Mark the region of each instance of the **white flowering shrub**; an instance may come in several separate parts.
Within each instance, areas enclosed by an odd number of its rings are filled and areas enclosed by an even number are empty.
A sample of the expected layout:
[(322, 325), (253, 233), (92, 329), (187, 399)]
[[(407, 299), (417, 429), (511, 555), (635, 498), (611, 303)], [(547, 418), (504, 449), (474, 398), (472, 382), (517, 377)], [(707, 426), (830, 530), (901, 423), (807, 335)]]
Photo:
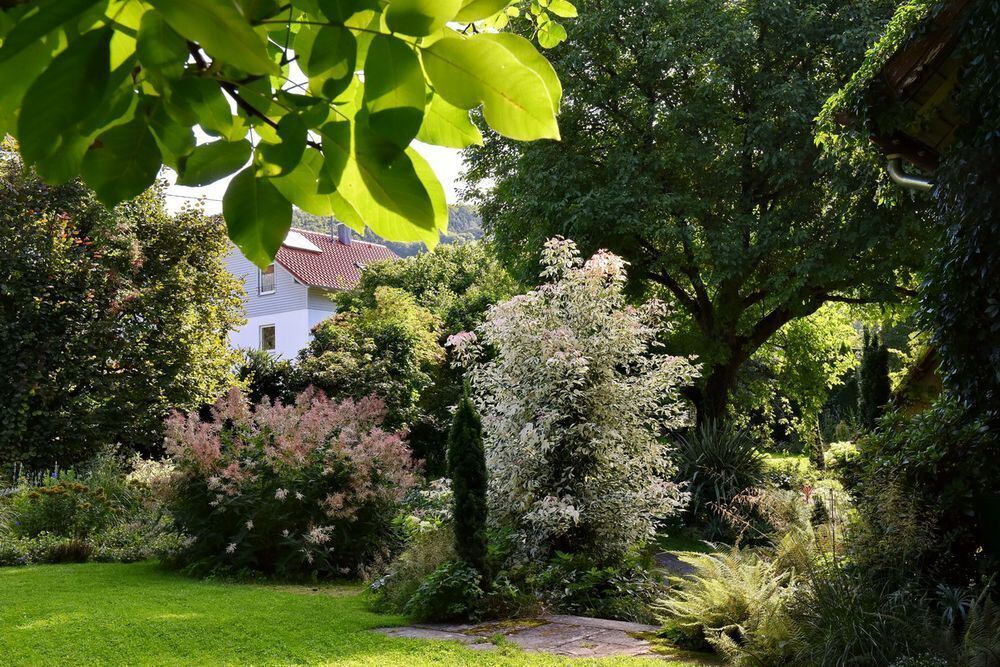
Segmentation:
[(458, 334), (449, 340), (461, 363), (467, 366), (483, 422), (487, 458), (491, 520), (513, 531), (517, 549), (523, 557), (545, 557), (556, 551), (584, 553), (600, 559), (614, 559), (653, 535), (659, 521), (678, 512), (687, 497), (671, 480), (674, 469), (662, 433), (688, 423), (687, 407), (678, 394), (681, 387), (693, 380), (698, 372), (689, 360), (650, 351), (664, 327), (665, 306), (656, 302), (633, 308), (623, 294), (626, 262), (603, 250), (584, 263), (572, 241), (553, 238), (545, 246), (542, 276), (548, 281), (535, 290), (494, 306), (477, 332)]

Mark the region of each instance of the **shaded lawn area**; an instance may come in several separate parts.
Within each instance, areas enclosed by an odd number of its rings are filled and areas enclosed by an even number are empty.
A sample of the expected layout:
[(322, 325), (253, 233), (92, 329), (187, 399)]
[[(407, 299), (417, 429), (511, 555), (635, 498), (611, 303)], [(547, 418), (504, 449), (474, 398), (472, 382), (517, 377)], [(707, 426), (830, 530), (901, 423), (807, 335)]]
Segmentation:
[(0, 568), (0, 653), (2, 665), (166, 665), (269, 664), (404, 665), (408, 667), (427, 665), (643, 665), (650, 667), (649, 659), (574, 660), (524, 653), (507, 645), (493, 652), (476, 651), (451, 643), (386, 638), (367, 629), (404, 623), (402, 618), (379, 615), (368, 611), (357, 586), (325, 586), (316, 591), (309, 587), (242, 585), (193, 580), (161, 569), (154, 563), (130, 564), (85, 564)]

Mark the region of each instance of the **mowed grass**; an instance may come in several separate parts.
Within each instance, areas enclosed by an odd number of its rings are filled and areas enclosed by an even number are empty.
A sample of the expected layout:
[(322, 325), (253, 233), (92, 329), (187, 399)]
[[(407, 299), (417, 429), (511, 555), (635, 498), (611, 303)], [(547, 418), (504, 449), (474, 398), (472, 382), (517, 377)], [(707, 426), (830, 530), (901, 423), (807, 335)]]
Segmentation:
[(369, 631), (373, 628), (404, 624), (404, 619), (370, 613), (357, 586), (310, 587), (245, 585), (194, 580), (169, 572), (152, 563), (131, 564), (87, 564), (0, 568), (0, 663), (6, 667), (19, 665), (392, 665), (415, 667), (427, 665), (651, 665), (647, 659), (574, 660), (524, 653), (508, 645), (491, 652), (470, 650), (455, 643), (392, 639)]

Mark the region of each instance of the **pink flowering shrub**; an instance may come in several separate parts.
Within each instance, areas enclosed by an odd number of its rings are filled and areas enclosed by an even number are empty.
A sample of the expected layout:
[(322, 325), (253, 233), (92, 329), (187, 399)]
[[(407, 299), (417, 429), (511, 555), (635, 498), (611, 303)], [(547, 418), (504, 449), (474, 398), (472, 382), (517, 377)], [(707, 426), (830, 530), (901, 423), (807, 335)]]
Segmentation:
[(384, 404), (374, 397), (336, 402), (310, 387), (289, 404), (263, 402), (251, 408), (243, 394), (234, 388), (214, 405), (209, 421), (200, 420), (197, 413), (172, 415), (167, 422), (165, 445), (176, 469), (168, 505), (179, 528), (189, 536), (181, 561), (201, 571), (216, 569), (249, 570), (284, 576), (323, 576), (351, 574), (372, 560), (383, 556), (392, 534), (391, 520), (402, 497), (416, 483), (410, 452), (402, 433), (390, 433), (381, 428), (385, 413)]

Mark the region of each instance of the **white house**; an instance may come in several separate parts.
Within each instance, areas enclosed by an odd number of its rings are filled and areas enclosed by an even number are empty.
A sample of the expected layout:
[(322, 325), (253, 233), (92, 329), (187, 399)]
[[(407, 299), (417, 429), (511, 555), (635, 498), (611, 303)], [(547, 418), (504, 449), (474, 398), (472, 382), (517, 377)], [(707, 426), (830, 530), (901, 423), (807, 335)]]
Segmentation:
[(337, 311), (331, 296), (338, 290), (350, 289), (358, 284), (362, 268), (369, 262), (399, 258), (384, 245), (352, 240), (349, 229), (340, 224), (333, 233), (328, 234), (293, 228), (288, 234), (271, 265), (262, 271), (251, 262), (234, 246), (227, 257), (227, 269), (244, 282), (247, 324), (230, 335), (229, 343), (232, 348), (260, 348), (290, 360), (309, 343), (312, 327)]

